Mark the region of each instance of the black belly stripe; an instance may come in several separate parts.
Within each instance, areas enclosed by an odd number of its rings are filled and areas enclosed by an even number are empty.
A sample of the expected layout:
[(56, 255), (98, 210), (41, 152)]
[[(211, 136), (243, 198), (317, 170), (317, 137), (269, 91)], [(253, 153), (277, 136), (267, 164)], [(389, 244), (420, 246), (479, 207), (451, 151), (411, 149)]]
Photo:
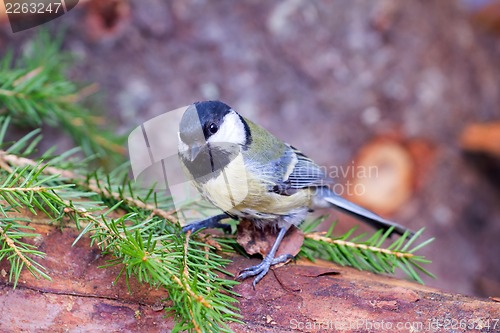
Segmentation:
[(214, 160), (212, 152), (212, 150), (209, 143), (207, 143), (209, 157), (210, 159), (210, 164), (212, 172), (215, 172), (214, 165)]
[(224, 179), (229, 195), (231, 202), (232, 207), (236, 206), (234, 198), (232, 194), (231, 187), (228, 180), (226, 173), (227, 172), (222, 171), (222, 176), (223, 174)]

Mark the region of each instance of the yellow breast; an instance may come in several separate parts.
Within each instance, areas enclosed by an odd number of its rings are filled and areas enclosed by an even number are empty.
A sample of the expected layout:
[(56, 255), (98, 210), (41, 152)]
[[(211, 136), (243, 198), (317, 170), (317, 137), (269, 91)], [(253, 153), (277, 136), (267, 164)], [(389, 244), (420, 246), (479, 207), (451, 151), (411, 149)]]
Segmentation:
[(275, 185), (266, 182), (265, 178), (256, 176), (249, 172), (245, 165), (243, 158), (241, 154), (229, 163), (219, 174), (202, 185), (200, 189), (203, 196), (213, 204), (224, 211), (237, 213), (253, 211), (261, 214), (270, 214), (269, 218), (275, 215), (285, 215), (295, 209), (309, 206), (311, 194), (309, 190), (301, 190), (291, 195), (286, 196), (275, 193), (268, 190), (270, 186)]

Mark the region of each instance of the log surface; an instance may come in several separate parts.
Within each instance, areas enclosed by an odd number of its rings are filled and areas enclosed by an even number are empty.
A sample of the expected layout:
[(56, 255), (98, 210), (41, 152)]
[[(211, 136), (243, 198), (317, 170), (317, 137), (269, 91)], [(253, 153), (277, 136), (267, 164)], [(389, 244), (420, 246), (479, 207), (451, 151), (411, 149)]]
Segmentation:
[[(321, 261), (314, 263), (300, 261), (273, 270), (253, 289), (250, 280), (244, 281), (234, 289), (240, 294), (239, 304), (245, 325), (237, 324), (230, 325), (237, 332), (310, 332), (339, 330), (345, 332), (499, 332), (500, 302), (448, 293), (402, 280), (377, 275)], [(0, 332), (95, 332), (100, 331), (139, 332), (166, 332), (173, 327), (172, 317), (166, 317), (162, 307), (168, 306), (168, 294), (161, 290), (152, 289), (131, 280), (130, 293), (123, 277), (113, 283), (119, 271), (118, 267), (103, 269), (98, 267), (105, 264), (109, 257), (103, 257), (98, 249), (89, 247), (89, 239), (85, 237), (72, 247), (78, 231), (42, 225), (35, 225), (36, 231), (43, 236), (36, 242), (47, 255), (41, 263), (48, 268), (52, 281), (34, 279), (28, 272), (23, 273), (15, 290), (7, 281), (8, 267), (4, 261), (0, 265), (0, 306)], [(248, 259), (235, 255), (228, 270), (233, 273), (258, 262), (258, 259)], [(469, 325), (464, 330), (460, 325)]]

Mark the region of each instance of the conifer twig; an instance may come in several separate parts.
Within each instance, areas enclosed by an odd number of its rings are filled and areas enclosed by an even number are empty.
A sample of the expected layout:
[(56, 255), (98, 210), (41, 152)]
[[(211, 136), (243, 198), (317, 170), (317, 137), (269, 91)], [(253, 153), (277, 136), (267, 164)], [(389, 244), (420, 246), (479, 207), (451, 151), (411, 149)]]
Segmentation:
[(4, 240), (7, 245), (11, 248), (25, 265), (29, 268), (32, 266), (31, 262), (25, 257), (15, 244), (15, 243), (7, 234), (1, 226), (0, 227), (0, 235)]
[(67, 70), (71, 64), (70, 55), (62, 50), (62, 33), (55, 37), (41, 30), (30, 46), (32, 51), (28, 51), (15, 58), (11, 49), (4, 53), (0, 63), (0, 115), (10, 115), (15, 122), (24, 126), (40, 127), (44, 124), (62, 129), (80, 146), (87, 156), (96, 154), (107, 157), (100, 162), (104, 163), (120, 163), (126, 151), (122, 143), (124, 138), (119, 136), (103, 127), (96, 116), (92, 115), (92, 111), (83, 105), (82, 100), (97, 91), (97, 84), (83, 85), (71, 81), (66, 74)]
[(352, 235), (356, 227), (351, 229), (343, 235), (333, 237), (334, 223), (327, 232), (315, 232), (314, 229), (325, 219), (323, 217), (305, 224), (303, 228), (304, 234), (304, 242), (300, 254), (311, 260), (315, 258), (323, 258), (340, 264), (354, 267), (360, 270), (366, 270), (378, 273), (394, 274), (396, 268), (400, 269), (412, 279), (423, 284), (419, 272), (432, 277), (434, 276), (420, 265), (431, 263), (422, 256), (413, 253), (433, 241), (433, 237), (411, 248), (412, 244), (423, 234), (423, 228), (410, 237), (407, 232), (385, 247), (382, 246), (389, 238), (392, 232), (392, 227), (384, 232), (380, 229), (368, 238), (363, 234), (353, 237)]
[(315, 241), (328, 243), (343, 246), (367, 250), (377, 253), (382, 253), (395, 256), (401, 258), (411, 258), (415, 256), (413, 253), (404, 252), (392, 251), (388, 249), (369, 245), (361, 243), (358, 243), (347, 241), (340, 239), (333, 239), (326, 236), (326, 232), (313, 232), (311, 233), (305, 233), (304, 237)]
[[(122, 200), (125, 204), (142, 209), (151, 211), (151, 214), (168, 220), (177, 223), (178, 219), (174, 216), (175, 210), (166, 211), (157, 207), (156, 206), (131, 197), (124, 197), (119, 193), (111, 191), (98, 185), (95, 180), (91, 179), (87, 182), (83, 176), (68, 170), (61, 169), (41, 163), (40, 165), (44, 167), (43, 172), (52, 175), (59, 175), (75, 183), (80, 186), (85, 187), (89, 190), (105, 197), (108, 197), (118, 201)], [(17, 156), (14, 154), (8, 154), (6, 151), (0, 150), (0, 168), (8, 168), (8, 164), (18, 167), (30, 166), (34, 167), (40, 163), (28, 158)]]

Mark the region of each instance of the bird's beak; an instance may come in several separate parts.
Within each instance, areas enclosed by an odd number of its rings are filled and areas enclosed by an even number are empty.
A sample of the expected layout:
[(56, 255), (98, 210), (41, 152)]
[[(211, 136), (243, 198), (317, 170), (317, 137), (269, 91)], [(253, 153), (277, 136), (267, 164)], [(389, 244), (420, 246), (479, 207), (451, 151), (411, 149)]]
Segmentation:
[(198, 144), (194, 144), (190, 146), (189, 151), (189, 157), (191, 162), (194, 161), (200, 152), (202, 148), (202, 146)]

